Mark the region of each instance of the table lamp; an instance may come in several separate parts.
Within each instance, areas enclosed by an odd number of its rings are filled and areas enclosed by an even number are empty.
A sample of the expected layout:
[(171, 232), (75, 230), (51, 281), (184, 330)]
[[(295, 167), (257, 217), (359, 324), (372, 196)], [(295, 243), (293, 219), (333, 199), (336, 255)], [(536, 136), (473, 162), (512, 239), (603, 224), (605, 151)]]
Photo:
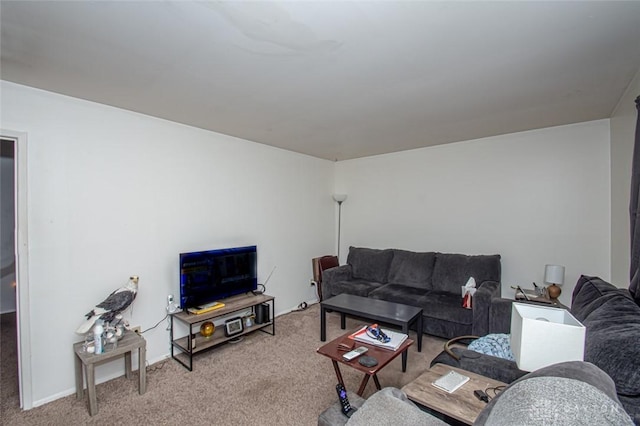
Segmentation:
[(562, 285), (564, 281), (565, 267), (560, 265), (556, 265), (547, 264), (545, 267), (545, 275), (544, 282), (551, 285), (547, 287), (547, 291), (548, 297), (552, 299), (556, 299), (560, 296), (561, 292), (559, 285)]

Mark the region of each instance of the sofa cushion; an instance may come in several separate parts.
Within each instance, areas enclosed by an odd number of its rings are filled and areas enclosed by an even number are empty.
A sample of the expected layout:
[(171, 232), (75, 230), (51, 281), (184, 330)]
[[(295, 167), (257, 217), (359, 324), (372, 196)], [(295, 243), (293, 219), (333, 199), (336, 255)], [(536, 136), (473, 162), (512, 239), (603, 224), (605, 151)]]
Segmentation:
[[(552, 424), (567, 425), (579, 424), (583, 425), (598, 424), (629, 424), (630, 420), (621, 409), (613, 381), (600, 369), (591, 363), (579, 361), (570, 361), (551, 365), (527, 374), (514, 381), (504, 381), (512, 384), (490, 401), (478, 416), (473, 425), (506, 424)], [(512, 407), (519, 406), (518, 411), (523, 410), (520, 414), (526, 416), (515, 419), (510, 415), (503, 416), (494, 411), (498, 404), (506, 404)], [(547, 394), (537, 398), (521, 386), (529, 382), (531, 388), (541, 386)], [(584, 412), (579, 415), (575, 411), (588, 411), (592, 410), (591, 417), (583, 417)], [(586, 398), (595, 397), (600, 401), (589, 404)], [(574, 381), (561, 384), (556, 382), (557, 379)], [(582, 385), (587, 385), (600, 395), (595, 394)], [(521, 389), (516, 393), (510, 395), (510, 389)], [(541, 382), (537, 379), (549, 379), (549, 382)], [(520, 398), (514, 399), (519, 392)], [(487, 421), (490, 415), (493, 421)], [(557, 384), (566, 388), (555, 387)], [(576, 387), (577, 382), (583, 384)]]
[(413, 252), (402, 250), (393, 250), (394, 253), (388, 276), (388, 282), (423, 288), (428, 289), (432, 289), (432, 277), (435, 260), (435, 252)]
[[(580, 425), (588, 425), (592, 424), (603, 425), (626, 425), (633, 426), (633, 422), (618, 401), (611, 398), (596, 387), (579, 380), (569, 378), (548, 376), (523, 379), (512, 384), (496, 397), (491, 405), (487, 405), (474, 425), (541, 425), (545, 424)], [(483, 414), (486, 409), (487, 416)]]
[(339, 281), (332, 284), (332, 294), (336, 295), (344, 293), (365, 297), (368, 297), (369, 293), (383, 285), (382, 283), (375, 282), (363, 280), (351, 280), (349, 281)]
[(386, 283), (390, 266), (393, 256), (393, 250), (388, 249), (384, 250), (354, 247), (350, 247), (347, 262), (352, 268), (352, 274), (353, 278), (380, 283)]
[(432, 280), (432, 285), (434, 290), (452, 293), (457, 295), (461, 298), (461, 289), (466, 283), (470, 277), (473, 277), (478, 285), (487, 280), (500, 282), (501, 276), (501, 272), (500, 255), (478, 255), (472, 256), (460, 254), (454, 254), (436, 253), (436, 258)]
[(581, 321), (586, 328), (585, 351), (585, 360), (593, 363), (606, 372), (615, 381), (617, 393), (629, 396), (640, 396), (640, 357), (638, 351), (637, 342), (640, 342), (640, 307), (622, 293), (618, 292), (611, 292), (596, 300), (601, 304), (594, 309)]
[(397, 303), (414, 306), (421, 306), (420, 300), (426, 293), (425, 289), (398, 284), (390, 283), (380, 286), (369, 293), (368, 297), (387, 301)]
[(630, 295), (627, 290), (618, 288), (598, 277), (594, 277), (582, 275), (577, 282), (572, 295), (572, 299), (571, 312), (579, 321), (583, 321), (592, 311), (600, 306), (607, 299), (612, 297), (616, 298), (620, 296), (631, 299)]
[(460, 324), (465, 324), (469, 325), (473, 323), (473, 309), (466, 309), (462, 307), (462, 299), (459, 291), (457, 295), (449, 293), (432, 291), (429, 292), (419, 300), (420, 305), (423, 309), (423, 313), (427, 316), (431, 318), (441, 319)]
[(401, 424), (406, 425), (437, 426), (446, 426), (447, 423), (418, 408), (413, 402), (409, 400), (405, 393), (399, 389), (395, 388), (387, 387), (373, 394), (351, 417), (346, 424), (350, 426), (391, 425)]

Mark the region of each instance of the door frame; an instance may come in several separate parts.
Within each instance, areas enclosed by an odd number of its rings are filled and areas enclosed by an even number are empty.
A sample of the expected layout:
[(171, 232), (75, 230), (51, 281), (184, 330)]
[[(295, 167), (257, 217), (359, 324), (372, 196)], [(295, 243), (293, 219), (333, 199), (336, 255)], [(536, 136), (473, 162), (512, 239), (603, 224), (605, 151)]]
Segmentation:
[(30, 310), (28, 254), (28, 211), (27, 204), (28, 200), (27, 145), (27, 133), (8, 130), (0, 128), (0, 137), (14, 141), (14, 172), (15, 222), (16, 220), (15, 235), (16, 281), (17, 285), (16, 292), (18, 363), (18, 372), (20, 403), (20, 407), (25, 410), (33, 408), (31, 351), (30, 326)]

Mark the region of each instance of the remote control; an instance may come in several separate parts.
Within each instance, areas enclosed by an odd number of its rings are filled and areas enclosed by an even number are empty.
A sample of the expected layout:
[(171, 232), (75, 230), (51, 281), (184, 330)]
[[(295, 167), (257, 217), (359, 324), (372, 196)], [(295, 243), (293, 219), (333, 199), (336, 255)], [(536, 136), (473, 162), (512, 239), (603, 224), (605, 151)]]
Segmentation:
[(349, 417), (358, 409), (351, 407), (347, 397), (347, 393), (345, 387), (340, 383), (336, 385), (336, 391), (337, 391), (342, 408), (341, 407), (342, 413)]
[(365, 346), (361, 346), (351, 351), (346, 353), (343, 355), (343, 359), (347, 361), (350, 361), (356, 358), (369, 350)]

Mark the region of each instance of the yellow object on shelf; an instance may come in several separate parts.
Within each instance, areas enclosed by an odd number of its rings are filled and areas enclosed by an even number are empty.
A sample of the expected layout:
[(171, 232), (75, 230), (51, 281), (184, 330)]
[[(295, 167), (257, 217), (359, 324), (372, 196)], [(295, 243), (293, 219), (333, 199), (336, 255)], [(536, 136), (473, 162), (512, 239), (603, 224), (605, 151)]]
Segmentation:
[(190, 308), (188, 310), (189, 313), (196, 314), (203, 314), (214, 310), (219, 309), (225, 306), (225, 304), (220, 302), (219, 302), (212, 303), (214, 304)]
[(215, 329), (215, 325), (211, 321), (207, 321), (202, 324), (200, 328), (200, 334), (205, 337), (209, 337), (214, 334)]

